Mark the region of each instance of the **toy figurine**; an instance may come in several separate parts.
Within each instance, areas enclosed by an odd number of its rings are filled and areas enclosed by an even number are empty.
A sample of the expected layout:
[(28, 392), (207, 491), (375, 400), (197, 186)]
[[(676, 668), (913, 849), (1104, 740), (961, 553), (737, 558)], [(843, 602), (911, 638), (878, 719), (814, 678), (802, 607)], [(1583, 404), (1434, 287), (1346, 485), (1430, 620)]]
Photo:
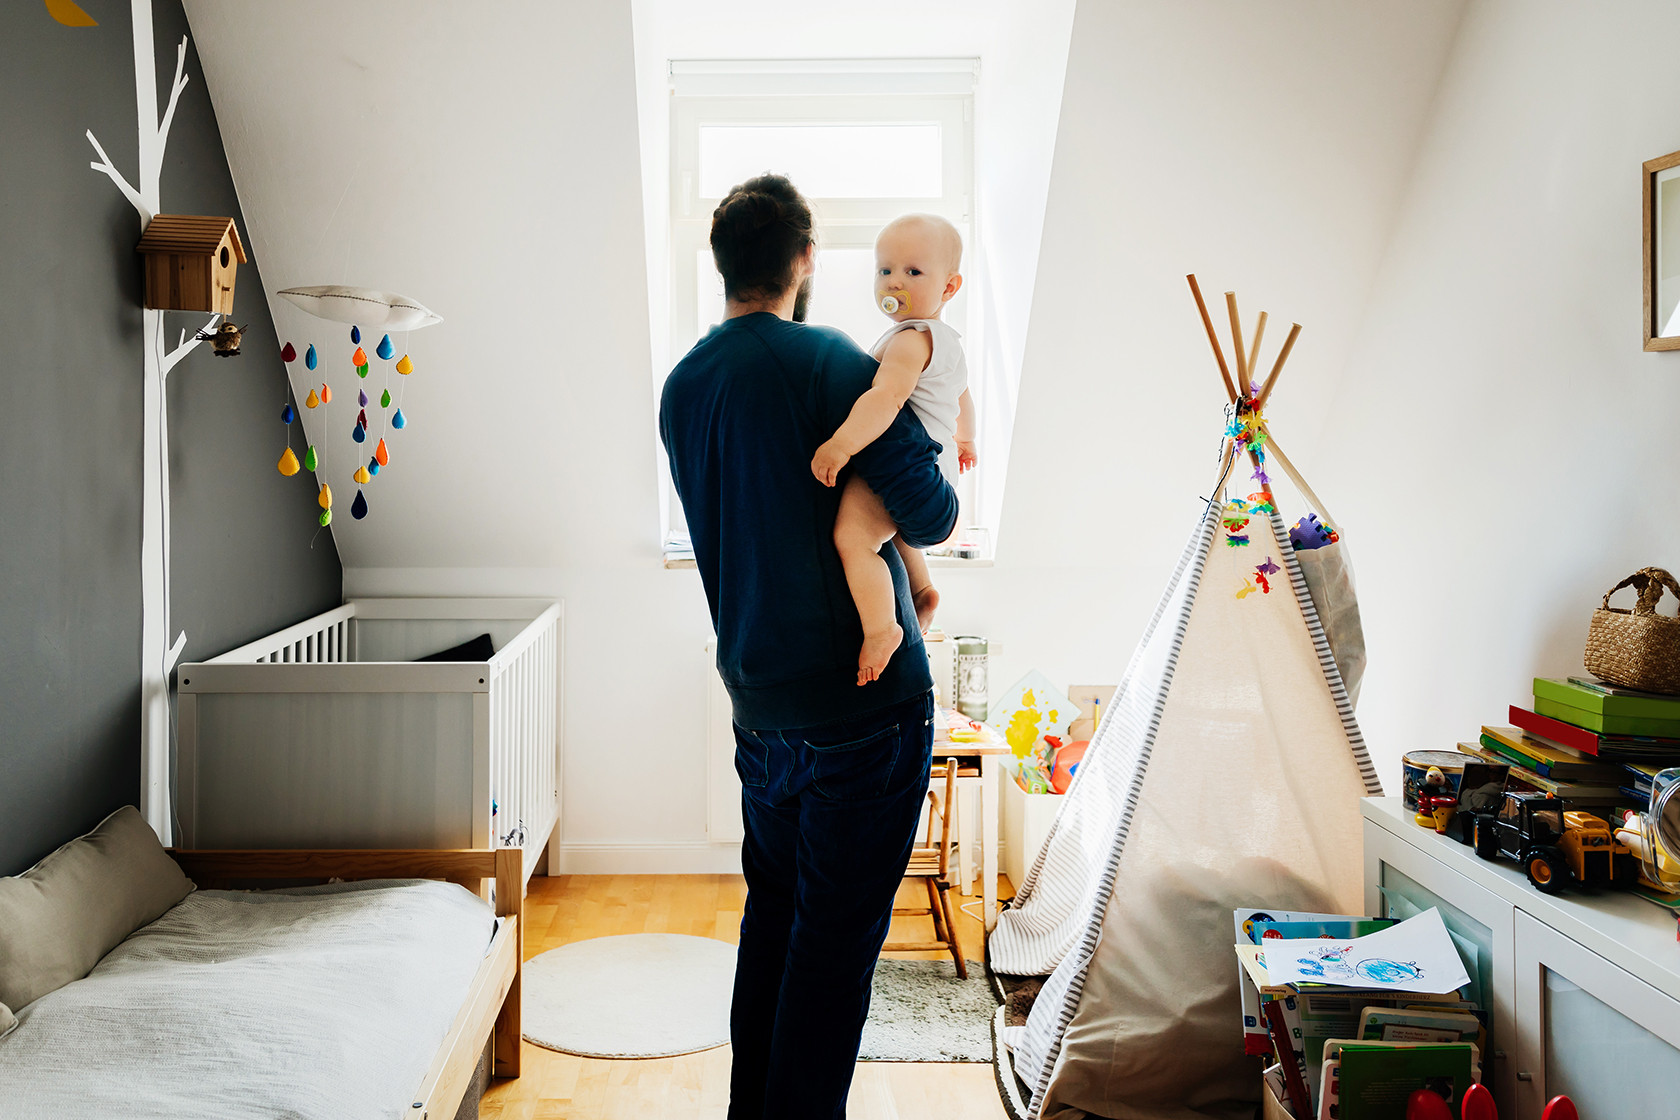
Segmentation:
[(1647, 816), (1635, 810), (1623, 811), (1622, 822), (1614, 832), (1614, 841), (1631, 851), (1641, 862), (1641, 882), (1648, 887), (1664, 893), (1673, 893), (1680, 884), (1680, 863), (1659, 845), (1653, 843), (1652, 831)]
[(242, 336), (248, 325), (237, 326), (230, 322), (224, 321), (213, 330), (206, 329), (200, 331), (194, 336), (196, 341), (210, 341), (216, 356), (221, 357), (239, 356)]
[(1418, 794), (1415, 821), (1419, 826), (1432, 828), (1439, 833), (1445, 833), (1457, 810), (1458, 800), (1456, 793), (1451, 789), (1445, 774), (1439, 767), (1431, 766), (1426, 773), (1423, 784)]

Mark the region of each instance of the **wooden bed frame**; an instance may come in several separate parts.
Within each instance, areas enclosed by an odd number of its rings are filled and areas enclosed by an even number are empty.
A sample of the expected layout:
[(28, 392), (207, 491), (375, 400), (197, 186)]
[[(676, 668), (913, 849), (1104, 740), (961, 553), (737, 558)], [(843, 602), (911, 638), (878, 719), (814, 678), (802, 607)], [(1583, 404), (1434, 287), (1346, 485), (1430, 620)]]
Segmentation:
[(170, 850), (170, 854), (194, 883), (207, 888), (234, 881), (325, 878), (356, 879), (416, 878), (449, 880), (487, 898), (486, 881), (495, 881), (495, 913), (504, 919), (473, 979), (467, 995), (417, 1091), (408, 1116), (413, 1120), (453, 1120), (487, 1044), (491, 1045), (494, 1077), (514, 1078), (520, 1073), (523, 868), (523, 852), (520, 848), (442, 850)]

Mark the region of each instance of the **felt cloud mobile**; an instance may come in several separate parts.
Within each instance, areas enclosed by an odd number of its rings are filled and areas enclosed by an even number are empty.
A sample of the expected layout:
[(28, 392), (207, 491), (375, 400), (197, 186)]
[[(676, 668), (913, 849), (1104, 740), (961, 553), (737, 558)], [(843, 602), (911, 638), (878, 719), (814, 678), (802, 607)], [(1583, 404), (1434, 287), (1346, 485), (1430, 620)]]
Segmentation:
[[(358, 411), (350, 431), (349, 461), (357, 464), (348, 476), (358, 487), (351, 506), (351, 516), (359, 521), (370, 512), (365, 489), (392, 459), (386, 436), (406, 427), (408, 421), (401, 407), (401, 396), (415, 364), (406, 352), (398, 359), (389, 331), (404, 332), (441, 322), (441, 318), (414, 299), (373, 289), (327, 285), (287, 289), (277, 294), (322, 320), (350, 323), (349, 340), (354, 349), (347, 357), (357, 377), (366, 383), (375, 357), (380, 361), (383, 379), (376, 406), (365, 385), (358, 387), (356, 398)], [(333, 514), (331, 486), (322, 479), (324, 457), (313, 444), (307, 444), (302, 466), (317, 473), (321, 526), (330, 525)], [(277, 466), (282, 475), (296, 474), (300, 466), (292, 445), (290, 428), (296, 413), (288, 403), (281, 416), (287, 427), (287, 446)], [(303, 402), (308, 409), (323, 409), (333, 398), (330, 384), (323, 381), (318, 391), (312, 387)], [(362, 325), (382, 331), (371, 357), (363, 344)], [(304, 359), (307, 370), (315, 371), (320, 361), (314, 344), (309, 344)], [(287, 342), (281, 353), (288, 366), (297, 359), (295, 347)], [(390, 375), (393, 364), (400, 379), (396, 397), (392, 396)], [(360, 459), (371, 436), (375, 443), (364, 465)], [(332, 431), (332, 422), (323, 416), (322, 430)]]

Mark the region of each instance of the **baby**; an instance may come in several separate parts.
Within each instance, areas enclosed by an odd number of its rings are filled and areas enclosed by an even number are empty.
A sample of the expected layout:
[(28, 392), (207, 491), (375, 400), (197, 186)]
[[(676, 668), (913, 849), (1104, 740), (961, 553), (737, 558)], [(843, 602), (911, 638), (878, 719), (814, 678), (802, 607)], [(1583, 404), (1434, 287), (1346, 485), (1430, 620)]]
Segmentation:
[[(880, 364), (871, 388), (860, 396), (843, 425), (816, 451), (811, 468), (820, 482), (831, 487), (850, 458), (884, 433), (906, 402), (917, 413), (930, 437), (940, 444), (939, 469), (954, 487), (960, 472), (976, 465), (974, 413), (959, 334), (939, 319), (940, 311), (961, 287), (961, 237), (951, 222), (933, 215), (915, 214), (895, 219), (876, 238), (876, 299), (893, 324), (870, 351)], [(860, 686), (877, 679), (904, 638), (897, 621), (891, 572), (878, 551), (890, 539), (905, 563), (920, 628), (926, 631), (939, 601), (923, 554), (902, 541), (882, 502), (858, 476), (851, 477), (843, 492), (833, 535), (865, 634), (856, 677)]]

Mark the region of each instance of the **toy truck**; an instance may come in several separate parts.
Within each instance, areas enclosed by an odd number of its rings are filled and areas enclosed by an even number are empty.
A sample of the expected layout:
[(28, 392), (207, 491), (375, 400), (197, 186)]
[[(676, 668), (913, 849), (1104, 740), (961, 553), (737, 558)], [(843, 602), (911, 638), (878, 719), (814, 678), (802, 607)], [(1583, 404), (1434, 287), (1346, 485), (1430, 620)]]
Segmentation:
[(1533, 887), (1545, 893), (1558, 893), (1569, 879), (1588, 884), (1609, 883), (1633, 885), (1638, 877), (1638, 859), (1629, 848), (1615, 839), (1606, 820), (1586, 812), (1566, 810), (1562, 801), (1539, 792), (1506, 790), (1494, 810), (1475, 814), (1472, 848), (1479, 857), (1490, 860), (1504, 858), (1520, 863)]

